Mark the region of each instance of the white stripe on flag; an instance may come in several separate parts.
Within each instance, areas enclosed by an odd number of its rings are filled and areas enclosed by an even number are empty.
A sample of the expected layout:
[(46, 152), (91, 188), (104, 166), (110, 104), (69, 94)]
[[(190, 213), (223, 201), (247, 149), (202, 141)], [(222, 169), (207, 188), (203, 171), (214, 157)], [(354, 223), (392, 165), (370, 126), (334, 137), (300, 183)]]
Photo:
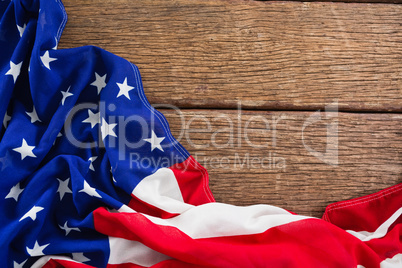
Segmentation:
[(401, 268), (402, 266), (402, 254), (400, 253), (395, 255), (392, 258), (388, 258), (381, 262), (380, 264), (380, 268)]
[(149, 248), (140, 242), (123, 239), (121, 238), (109, 237), (110, 255), (108, 263), (111, 264), (116, 264), (131, 263), (142, 266), (146, 267), (150, 267), (160, 262), (171, 258)]
[(176, 178), (172, 170), (168, 168), (161, 168), (155, 173), (144, 178), (135, 188), (132, 193), (135, 196), (139, 199), (151, 205), (170, 213), (175, 214), (179, 214), (193, 207), (192, 205), (184, 203), (182, 195)]
[[(207, 238), (238, 235), (247, 235), (256, 234), (264, 232), (270, 228), (297, 221), (312, 218), (306, 216), (294, 215), (283, 209), (268, 205), (256, 205), (245, 207), (236, 206), (220, 203), (209, 203), (198, 206), (196, 206), (175, 217), (167, 219), (163, 219), (143, 214), (147, 218), (154, 223), (159, 225), (175, 227), (194, 239), (203, 238)], [(125, 205), (118, 211), (122, 213), (137, 213)]]

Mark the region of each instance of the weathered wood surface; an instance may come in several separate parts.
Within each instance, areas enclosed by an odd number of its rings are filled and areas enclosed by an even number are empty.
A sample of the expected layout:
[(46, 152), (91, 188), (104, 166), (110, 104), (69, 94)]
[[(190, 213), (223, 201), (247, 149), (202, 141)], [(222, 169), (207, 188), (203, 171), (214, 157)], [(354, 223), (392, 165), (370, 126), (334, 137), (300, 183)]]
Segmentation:
[[(222, 110), (182, 110), (182, 113), (162, 109), (168, 120), (173, 134), (186, 148), (209, 172), (211, 189), (218, 201), (239, 205), (263, 203), (280, 206), (295, 212), (320, 217), (329, 203), (365, 195), (402, 182), (402, 114), (361, 114), (347, 113), (329, 114), (321, 113), (321, 120), (308, 125), (314, 112), (257, 112)], [(338, 164), (332, 161), (331, 165), (310, 154), (306, 147), (319, 152), (325, 152), (327, 144), (327, 126), (331, 126), (329, 132), (330, 140), (328, 149), (338, 149)], [(335, 156), (326, 160), (336, 160)], [(337, 147), (335, 136), (337, 130)]]
[(250, 109), (291, 110), (317, 110), (338, 99), (340, 111), (402, 111), (402, 6), (385, 4), (319, 3), (284, 2), (177, 0), (117, 0), (113, 1), (93, 0), (64, 0), (69, 19), (60, 43), (60, 49), (90, 44), (100, 46), (137, 64), (141, 70), (148, 97), (152, 103), (168, 103), (182, 107), (235, 108), (241, 99), (243, 107)]
[[(64, 0), (69, 19), (58, 48), (66, 48), (84, 45), (97, 45), (136, 63), (141, 71), (147, 96), (153, 104), (173, 104), (185, 109), (181, 115), (166, 109), (161, 111), (168, 117), (173, 133), (197, 160), (209, 170), (212, 192), (218, 201), (239, 205), (262, 203), (277, 205), (301, 214), (320, 216), (329, 203), (369, 194), (402, 181), (402, 114), (396, 113), (402, 111), (402, 5), (369, 4), (231, 1), (173, 0), (115, 0), (111, 1), (91, 0)], [(320, 112), (321, 120), (305, 126), (315, 111), (337, 101), (341, 111), (355, 111), (351, 113)], [(326, 151), (328, 142), (330, 149), (338, 149), (338, 164), (334, 163), (334, 155), (325, 158), (329, 164), (312, 155), (307, 148), (319, 154)], [(238, 104), (252, 111), (236, 111)], [(338, 138), (332, 134), (338, 127)]]
[[(398, 4), (402, 3), (402, 0), (304, 0), (299, 2), (338, 2), (355, 3), (385, 3), (394, 4)], [(255, 0), (258, 1), (262, 1), (266, 2), (271, 1), (277, 1), (275, 0)], [(295, 1), (293, 0), (281, 0), (284, 1)], [(250, 0), (248, 1), (252, 1), (254, 0)], [(244, 0), (246, 1), (248, 0)]]

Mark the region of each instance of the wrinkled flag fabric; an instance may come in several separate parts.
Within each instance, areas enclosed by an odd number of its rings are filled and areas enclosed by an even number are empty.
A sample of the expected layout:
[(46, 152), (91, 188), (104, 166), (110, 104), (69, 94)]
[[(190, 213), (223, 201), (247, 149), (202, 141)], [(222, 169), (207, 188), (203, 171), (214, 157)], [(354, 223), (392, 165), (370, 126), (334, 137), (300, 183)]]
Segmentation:
[(60, 0), (2, 0), (0, 4), (0, 118), (4, 118), (0, 134), (0, 261), (1, 267), (301, 267), (373, 267), (391, 268), (402, 267), (401, 221), (402, 183), (366, 197), (332, 204), (328, 207), (322, 219), (298, 215), (277, 207), (266, 205), (242, 207), (215, 202), (208, 185), (208, 174), (171, 135), (167, 121), (161, 113), (152, 108), (145, 97), (138, 68), (124, 59), (93, 46), (59, 50), (57, 46), (68, 17)]

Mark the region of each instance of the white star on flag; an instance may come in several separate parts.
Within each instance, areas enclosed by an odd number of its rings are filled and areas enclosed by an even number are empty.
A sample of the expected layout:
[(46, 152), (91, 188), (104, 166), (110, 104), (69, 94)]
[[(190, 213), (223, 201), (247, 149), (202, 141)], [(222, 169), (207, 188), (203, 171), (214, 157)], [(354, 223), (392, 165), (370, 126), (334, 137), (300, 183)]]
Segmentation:
[(84, 188), (78, 192), (83, 192), (89, 195), (90, 196), (101, 198), (101, 196), (97, 193), (95, 188), (91, 187), (84, 179)]
[(117, 83), (117, 84), (119, 88), (119, 92), (117, 96), (117, 98), (123, 95), (129, 99), (130, 100), (131, 100), (129, 95), (129, 91), (130, 91), (135, 88), (133, 87), (128, 85), (127, 82), (127, 77), (126, 77), (123, 83)]
[(91, 124), (91, 128), (93, 128), (96, 124), (100, 123), (100, 112), (97, 113), (93, 113), (89, 108), (88, 110), (88, 118), (82, 121), (82, 123), (89, 123)]
[(78, 228), (73, 227), (73, 228), (68, 227), (67, 222), (67, 220), (64, 225), (65, 226), (60, 226), (60, 225), (58, 226), (66, 232), (65, 236), (66, 236), (72, 231), (76, 231), (80, 232), (82, 231)]
[(29, 113), (30, 112), (26, 112), (26, 114), (30, 117), (31, 121), (31, 123), (35, 123), (37, 121), (42, 122), (39, 118), (36, 111), (35, 107), (33, 105), (33, 111)]
[(18, 201), (19, 196), (23, 191), (25, 189), (21, 188), (20, 187), (20, 183), (17, 183), (16, 185), (12, 187), (10, 191), (5, 198), (5, 199), (10, 198), (14, 198), (16, 202), (17, 201)]
[(85, 256), (84, 255), (81, 251), (80, 253), (72, 253), (72, 259), (78, 262), (79, 262), (83, 263), (86, 262), (91, 260)]
[(51, 58), (49, 55), (49, 51), (46, 51), (43, 56), (40, 56), (40, 58), (44, 66), (50, 70), (51, 70), (50, 66), (50, 62), (57, 60), (57, 58)]
[(103, 76), (101, 76), (95, 72), (95, 81), (90, 84), (91, 85), (96, 87), (97, 89), (98, 95), (99, 95), (101, 91), (106, 85), (106, 78), (107, 74), (106, 74)]
[(23, 268), (24, 264), (26, 263), (28, 259), (27, 259), (21, 263), (17, 263), (15, 260), (13, 263), (13, 268)]
[(93, 162), (99, 157), (95, 156), (93, 157), (91, 157), (87, 160), (91, 162), (90, 163), (89, 169), (93, 171), (95, 171), (93, 164)]
[(25, 23), (22, 27), (18, 25), (17, 26), (20, 36), (21, 37), (22, 37), (24, 32), (26, 28), (26, 24)]
[(38, 241), (35, 241), (34, 247), (31, 249), (27, 247), (26, 248), (28, 254), (32, 257), (36, 256), (40, 256), (44, 255), (43, 251), (49, 244), (44, 245), (40, 246), (38, 243)]
[(60, 202), (64, 196), (64, 194), (68, 193), (72, 193), (71, 189), (68, 186), (70, 178), (69, 178), (64, 181), (57, 179), (59, 183), (59, 185), (57, 191), (59, 193), (60, 197)]
[(37, 216), (37, 213), (43, 210), (44, 208), (42, 207), (34, 206), (18, 221), (21, 221), (26, 218), (30, 217), (33, 221), (35, 221)]
[(102, 140), (103, 140), (109, 135), (115, 137), (117, 137), (113, 129), (118, 124), (108, 124), (104, 118), (102, 118), (101, 131), (102, 136)]
[(13, 150), (21, 154), (21, 160), (22, 160), (26, 157), (32, 157), (36, 158), (37, 157), (33, 152), (33, 151), (35, 148), (35, 146), (29, 146), (26, 141), (27, 140), (23, 139), (21, 147), (14, 148)]
[(61, 102), (64, 107), (64, 103), (67, 97), (69, 97), (73, 96), (73, 94), (69, 92), (69, 91), (71, 87), (71, 86), (66, 90), (68, 91), (63, 92), (65, 91), (61, 91), (62, 95), (63, 95), (62, 100)]
[(3, 124), (4, 128), (7, 128), (7, 124), (10, 120), (11, 118), (7, 113), (6, 111), (6, 113), (3, 120)]
[(147, 139), (144, 139), (144, 141), (149, 142), (151, 145), (151, 151), (152, 151), (156, 148), (157, 148), (163, 152), (164, 151), (161, 145), (161, 142), (166, 138), (164, 137), (157, 137), (153, 130), (152, 131), (151, 138)]
[(10, 67), (9, 71), (4, 75), (12, 75), (13, 77), (14, 84), (16, 81), (18, 76), (19, 76), (21, 68), (23, 62), (22, 61), (18, 64), (14, 64), (11, 60), (10, 63)]

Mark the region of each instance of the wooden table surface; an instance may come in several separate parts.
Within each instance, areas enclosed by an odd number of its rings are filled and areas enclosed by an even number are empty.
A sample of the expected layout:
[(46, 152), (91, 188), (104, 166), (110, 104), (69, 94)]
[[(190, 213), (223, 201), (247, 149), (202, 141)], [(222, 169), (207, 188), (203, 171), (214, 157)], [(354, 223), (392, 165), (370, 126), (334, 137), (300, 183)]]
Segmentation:
[(209, 172), (211, 189), (217, 201), (240, 205), (247, 205), (261, 203), (276, 205), (297, 213), (320, 217), (328, 204), (372, 193), (389, 186), (402, 182), (402, 6), (399, 0), (359, 1), (361, 3), (321, 2), (289, 2), (204, 0), (63, 0), (69, 19), (58, 48), (68, 48), (86, 45), (96, 45), (127, 59), (140, 67), (147, 99), (167, 116), (173, 134)]

